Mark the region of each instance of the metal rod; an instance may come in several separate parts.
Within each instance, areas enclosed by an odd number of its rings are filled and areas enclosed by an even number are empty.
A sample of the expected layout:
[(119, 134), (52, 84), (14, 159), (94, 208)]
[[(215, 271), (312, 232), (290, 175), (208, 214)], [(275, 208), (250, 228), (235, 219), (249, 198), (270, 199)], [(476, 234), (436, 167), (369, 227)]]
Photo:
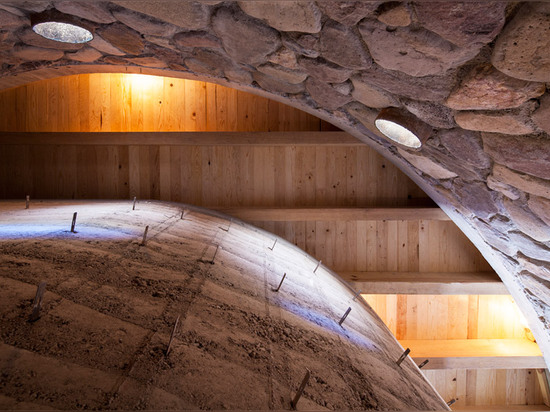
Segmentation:
[(277, 288), (275, 289), (272, 288), (273, 293), (274, 292), (278, 292), (282, 285), (284, 280), (285, 280), (286, 276), (286, 274), (285, 272)]
[(317, 265), (314, 270), (313, 273), (316, 273), (317, 268), (318, 269), (322, 262), (322, 260), (319, 260)]
[(268, 249), (273, 250), (277, 242), (277, 238), (276, 238), (272, 246), (273, 247), (268, 247)]
[(362, 293), (360, 289), (359, 291), (356, 292), (352, 300), (355, 301), (358, 296)]
[(33, 303), (32, 313), (29, 317), (28, 321), (33, 322), (39, 319), (40, 317), (40, 312), (42, 300), (44, 295), (47, 283), (45, 282), (41, 282), (38, 287), (37, 290)]
[(134, 197), (133, 202), (133, 206), (132, 210), (135, 210), (136, 203), (137, 197)]
[(183, 219), (184, 218), (185, 210), (184, 208), (181, 213), (181, 215), (180, 219)]
[(71, 232), (74, 233), (75, 233), (75, 229), (77, 216), (77, 212), (74, 212), (71, 225)]
[(26, 195), (26, 205), (25, 209), (29, 209), (30, 197), (29, 195)]
[(345, 320), (351, 311), (351, 307), (348, 307), (348, 308), (338, 323), (339, 323), (340, 327), (342, 324)]
[(166, 352), (165, 354), (168, 355), (171, 349), (171, 347), (176, 331), (180, 317), (179, 314), (178, 316), (173, 327), (170, 337)]
[(216, 248), (215, 252), (212, 259), (210, 263), (212, 264), (216, 263), (214, 261), (217, 254), (219, 248), (220, 248), (219, 244)]
[(232, 220), (231, 220), (227, 228), (227, 229), (220, 226), (218, 227), (222, 230), (226, 232), (228, 232), (231, 226)]
[(447, 401), (447, 406), (450, 406), (455, 403), (458, 399), (459, 398), (453, 398), (455, 399), (451, 399), (448, 403)]
[(296, 409), (297, 404), (309, 380), (310, 376), (310, 370), (306, 368), (306, 373), (296, 394), (294, 398), (291, 402), (292, 409)]
[(429, 359), (424, 360), (421, 364), (418, 365), (419, 370), (420, 369), (426, 365), (429, 361)]
[(396, 362), (396, 363), (399, 367), (400, 365), (404, 360), (410, 352), (410, 348), (407, 348)]
[(142, 241), (141, 245), (144, 246), (146, 246), (147, 239), (147, 235), (149, 227), (148, 224), (145, 228)]

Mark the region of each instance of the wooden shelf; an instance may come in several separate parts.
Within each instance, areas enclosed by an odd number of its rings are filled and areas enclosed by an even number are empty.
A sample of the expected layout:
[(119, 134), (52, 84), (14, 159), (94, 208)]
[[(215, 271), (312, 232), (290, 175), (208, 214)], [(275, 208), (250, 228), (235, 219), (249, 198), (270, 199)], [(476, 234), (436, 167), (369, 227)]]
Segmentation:
[(510, 294), (495, 272), (438, 272), (434, 273), (420, 272), (339, 272), (340, 276), (351, 284), (353, 288), (368, 294), (395, 294), (472, 295), (499, 295)]
[(455, 339), (453, 340), (400, 340), (400, 344), (405, 348), (411, 348), (410, 355), (417, 364), (429, 358), (429, 363), (422, 369), (533, 369), (546, 368), (542, 354), (537, 344), (526, 339)]

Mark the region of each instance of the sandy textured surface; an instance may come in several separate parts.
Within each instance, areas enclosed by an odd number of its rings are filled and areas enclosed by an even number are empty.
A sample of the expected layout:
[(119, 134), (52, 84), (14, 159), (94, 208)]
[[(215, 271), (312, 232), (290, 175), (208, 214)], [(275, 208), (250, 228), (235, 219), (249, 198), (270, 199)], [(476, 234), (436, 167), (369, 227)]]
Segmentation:
[[(61, 409), (287, 409), (307, 369), (312, 373), (297, 409), (446, 409), (445, 404), (408, 358), (400, 367), (394, 363), (403, 351), (388, 330), (363, 301), (353, 300), (354, 292), (322, 265), (314, 272), (316, 261), (280, 238), (272, 251), (275, 236), (246, 225), (188, 207), (182, 220), (183, 205), (155, 202), (140, 202), (132, 212), (132, 202), (33, 202), (27, 211), (23, 202), (0, 202), (0, 407), (4, 409)], [(28, 322), (36, 289), (41, 280), (48, 283), (39, 321)], [(169, 355), (165, 354), (176, 317), (181, 317)], [(78, 212), (76, 234), (69, 231), (74, 211)], [(349, 306), (352, 310), (341, 327), (337, 323)], [(140, 245), (146, 224), (149, 228), (146, 246)], [(287, 276), (279, 292), (273, 292), (285, 272)]]

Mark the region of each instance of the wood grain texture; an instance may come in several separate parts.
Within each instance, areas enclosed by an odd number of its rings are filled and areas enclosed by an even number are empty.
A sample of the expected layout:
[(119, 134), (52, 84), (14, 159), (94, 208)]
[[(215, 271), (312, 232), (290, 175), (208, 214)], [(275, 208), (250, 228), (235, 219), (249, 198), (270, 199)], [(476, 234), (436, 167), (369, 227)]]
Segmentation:
[(175, 78), (127, 74), (102, 73), (73, 75), (35, 82), (0, 92), (0, 105), (3, 115), (0, 119), (0, 131), (39, 132), (136, 132), (149, 131), (153, 132), (168, 131), (289, 131), (336, 130), (314, 116), (272, 100), (209, 83)]
[[(436, 340), (461, 339), (521, 339), (525, 338), (524, 328), (519, 311), (511, 297), (506, 295), (362, 295), (384, 321), (390, 329), (399, 340), (428, 339)], [(398, 311), (398, 300), (404, 301), (407, 309), (402, 313)], [(475, 301), (478, 305), (471, 305), (470, 301)], [(476, 324), (475, 328), (470, 326)]]

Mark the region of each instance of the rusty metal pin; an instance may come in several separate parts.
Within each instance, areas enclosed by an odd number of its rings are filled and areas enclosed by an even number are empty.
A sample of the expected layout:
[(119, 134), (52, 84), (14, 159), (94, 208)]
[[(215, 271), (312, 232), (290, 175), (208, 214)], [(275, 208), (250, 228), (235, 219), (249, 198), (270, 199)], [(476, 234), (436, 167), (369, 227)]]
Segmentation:
[(400, 365), (404, 360), (410, 352), (410, 348), (407, 348), (396, 362), (396, 363), (399, 367)]
[(355, 301), (360, 294), (362, 293), (360, 289), (359, 291), (356, 292), (352, 300), (353, 301)]
[(447, 401), (447, 406), (450, 406), (455, 403), (458, 399), (459, 398), (453, 398), (455, 399), (451, 399), (448, 403)]
[(149, 227), (148, 224), (145, 228), (143, 236), (141, 245), (144, 246), (146, 246), (147, 239), (147, 235)]
[(272, 246), (273, 247), (268, 247), (268, 249), (273, 250), (277, 242), (277, 238), (276, 238)]
[(421, 364), (418, 365), (419, 370), (420, 369), (426, 365), (429, 361), (429, 359), (424, 360)]
[(164, 353), (167, 355), (168, 355), (171, 349), (172, 344), (176, 331), (180, 317), (179, 314), (178, 316), (173, 327), (170, 337), (166, 352)]
[(306, 368), (306, 373), (296, 394), (294, 398), (291, 402), (292, 409), (296, 409), (297, 404), (309, 380), (310, 376), (310, 370)]
[(132, 210), (135, 210), (136, 203), (137, 197), (134, 197), (133, 201), (133, 205)]
[(77, 216), (77, 212), (74, 212), (71, 225), (71, 230), (69, 230), (73, 233), (75, 233), (75, 229)]
[(33, 303), (32, 313), (29, 317), (28, 321), (33, 322), (39, 319), (40, 317), (40, 312), (42, 300), (44, 295), (47, 283), (45, 282), (41, 282), (38, 287), (37, 290)]
[(25, 209), (29, 209), (30, 197), (29, 195), (26, 195), (26, 205)]
[(317, 268), (318, 269), (322, 262), (322, 260), (319, 260), (316, 267), (315, 268), (313, 272), (314, 273), (316, 273)]
[(273, 293), (274, 292), (278, 292), (282, 285), (284, 280), (285, 280), (286, 276), (286, 274), (285, 272), (277, 288), (275, 289), (272, 288)]
[(342, 326), (342, 324), (345, 320), (351, 311), (351, 307), (348, 307), (348, 308), (338, 323), (339, 323), (340, 326)]

